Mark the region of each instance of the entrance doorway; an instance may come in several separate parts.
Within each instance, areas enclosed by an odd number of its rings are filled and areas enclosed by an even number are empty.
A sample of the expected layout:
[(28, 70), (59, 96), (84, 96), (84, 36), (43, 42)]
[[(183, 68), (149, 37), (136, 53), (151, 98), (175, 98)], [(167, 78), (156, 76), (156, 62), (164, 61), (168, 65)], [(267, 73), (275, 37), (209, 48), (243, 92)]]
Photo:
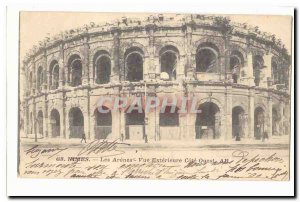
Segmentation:
[(69, 118), (70, 134), (69, 138), (82, 138), (82, 134), (84, 133), (84, 118), (82, 113), (80, 109), (76, 107), (77, 108), (72, 108), (69, 113)]
[(221, 127), (220, 112), (219, 107), (215, 104), (211, 102), (205, 102), (199, 106), (198, 110), (201, 110), (201, 113), (198, 113), (196, 118), (195, 129), (196, 135), (196, 139), (216, 139), (220, 137), (220, 125)]

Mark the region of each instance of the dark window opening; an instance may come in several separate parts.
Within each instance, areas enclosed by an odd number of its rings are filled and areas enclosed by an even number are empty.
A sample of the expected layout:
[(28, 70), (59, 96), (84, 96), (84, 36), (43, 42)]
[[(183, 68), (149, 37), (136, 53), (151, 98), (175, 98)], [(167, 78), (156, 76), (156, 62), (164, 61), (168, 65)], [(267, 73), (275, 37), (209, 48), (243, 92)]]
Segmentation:
[(236, 83), (238, 82), (239, 74), (240, 70), (244, 65), (243, 57), (241, 53), (238, 51), (233, 51), (231, 54), (229, 64), (230, 62), (230, 69), (232, 76), (233, 82)]
[(84, 132), (84, 118), (82, 113), (80, 109), (78, 108), (72, 108), (69, 113), (69, 118), (70, 134), (70, 138), (82, 138), (82, 136)]
[(38, 133), (43, 136), (43, 112), (41, 111), (38, 112), (37, 121)]
[(69, 74), (71, 78), (69, 78), (70, 83), (72, 87), (78, 86), (82, 84), (82, 63), (80, 57), (77, 55), (73, 55), (69, 60)]
[(178, 60), (178, 51), (175, 47), (171, 46), (165, 46), (160, 52), (160, 58), (161, 72), (165, 72), (168, 74), (169, 78), (169, 80), (176, 80), (176, 72)]
[(43, 69), (41, 66), (38, 68), (37, 77), (37, 87), (38, 91), (41, 91), (43, 87), (43, 75), (44, 77), (43, 73)]
[(136, 52), (129, 54), (126, 59), (126, 68), (127, 72), (126, 76), (126, 80), (130, 81), (135, 82), (143, 80), (143, 60), (142, 56), (138, 53), (134, 53)]
[(220, 134), (220, 127), (221, 123), (220, 116), (220, 112), (218, 107), (215, 103), (207, 102), (200, 105), (198, 110), (201, 110), (201, 113), (197, 113), (195, 128), (196, 130), (196, 139), (215, 139), (219, 138)]
[(50, 78), (49, 78), (50, 80), (50, 88), (53, 90), (58, 88), (59, 84), (59, 66), (57, 61), (53, 61), (50, 66), (50, 76), (49, 74)]
[(217, 60), (217, 58), (215, 54), (212, 50), (208, 49), (202, 49), (197, 53), (196, 64), (196, 71), (199, 72), (205, 72), (210, 73), (215, 72), (216, 68)]
[(217, 70), (218, 66), (218, 49), (214, 44), (210, 43), (202, 43), (198, 48), (196, 55), (196, 72), (202, 72), (213, 73), (219, 71)]
[(95, 62), (96, 68), (96, 83), (98, 84), (102, 84), (109, 83), (110, 79), (111, 69), (111, 65), (110, 58), (107, 56), (101, 56), (97, 58)]
[(279, 75), (280, 75), (278, 71), (278, 67), (276, 62), (272, 62), (272, 66), (273, 80), (274, 84), (279, 84)]
[(258, 139), (262, 138), (263, 136), (264, 131), (265, 133), (265, 126), (264, 115), (264, 111), (261, 107), (257, 107), (255, 110), (254, 115), (254, 121), (255, 127), (254, 125), (255, 131), (255, 138)]
[(232, 109), (232, 137), (235, 138), (240, 137), (238, 138), (245, 137), (245, 118), (244, 111), (242, 107), (237, 106)]
[(254, 80), (256, 86), (259, 86), (261, 79), (261, 72), (263, 67), (264, 69), (264, 61), (262, 57), (263, 56), (257, 55), (255, 57), (254, 55), (253, 64), (253, 75), (255, 79)]
[(280, 135), (280, 122), (281, 118), (279, 114), (278, 113), (278, 112), (274, 106), (272, 109), (272, 134), (273, 136), (277, 136)]
[(59, 112), (55, 109), (54, 108), (51, 112), (51, 124), (52, 136), (53, 138), (60, 137), (60, 116)]

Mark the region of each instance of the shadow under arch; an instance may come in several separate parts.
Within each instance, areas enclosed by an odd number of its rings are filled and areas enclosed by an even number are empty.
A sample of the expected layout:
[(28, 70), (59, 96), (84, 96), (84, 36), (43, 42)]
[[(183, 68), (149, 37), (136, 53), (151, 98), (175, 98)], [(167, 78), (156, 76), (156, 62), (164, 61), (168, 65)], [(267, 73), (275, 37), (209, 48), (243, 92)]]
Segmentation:
[[(125, 116), (125, 139), (138, 140), (143, 140), (145, 135), (145, 113), (143, 109), (140, 113), (138, 109), (134, 109), (131, 111), (129, 111), (129, 107), (126, 111)], [(137, 105), (133, 106), (136, 107), (137, 107)]]
[(254, 135), (255, 139), (261, 139), (263, 136), (264, 131), (265, 133), (265, 110), (260, 106), (259, 106), (255, 108), (254, 115)]
[(53, 109), (50, 114), (51, 126), (51, 137), (53, 138), (60, 137), (60, 115), (58, 111), (59, 110)]
[(201, 104), (200, 105), (198, 109), (202, 112), (198, 113), (197, 113), (195, 125), (196, 139), (218, 139), (220, 136), (220, 129), (221, 123), (220, 110), (218, 106), (215, 103), (211, 102), (205, 102)]
[(70, 109), (69, 114), (69, 125), (70, 133), (69, 137), (72, 138), (82, 138), (82, 136), (84, 132), (84, 117), (82, 112), (79, 107), (74, 107)]
[(101, 113), (98, 109), (98, 108), (94, 110), (95, 122), (95, 139), (107, 139), (110, 134), (111, 134), (112, 130), (112, 117), (111, 110), (104, 106), (102, 106), (102, 109), (106, 111), (108, 110), (108, 112), (106, 113)]
[(245, 110), (240, 106), (235, 106), (232, 110), (232, 136), (233, 138), (238, 137), (245, 137)]

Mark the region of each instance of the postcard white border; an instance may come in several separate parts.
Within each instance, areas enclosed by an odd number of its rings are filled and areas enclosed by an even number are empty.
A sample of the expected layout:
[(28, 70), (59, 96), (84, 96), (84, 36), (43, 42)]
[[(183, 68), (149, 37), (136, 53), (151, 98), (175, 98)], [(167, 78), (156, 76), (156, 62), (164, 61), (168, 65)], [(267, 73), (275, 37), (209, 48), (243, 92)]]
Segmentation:
[[(119, 196), (132, 195), (141, 196), (145, 195), (170, 196), (184, 195), (221, 196), (241, 195), (242, 196), (259, 196), (270, 195), (274, 196), (294, 194), (294, 144), (291, 144), (290, 181), (286, 182), (246, 181), (178, 181), (168, 180), (164, 181), (160, 180), (113, 180), (73, 179), (25, 179), (17, 177), (17, 148), (18, 138), (17, 134), (18, 104), (18, 81), (19, 23), (19, 11), (71, 11), (94, 12), (155, 12), (203, 13), (226, 14), (247, 14), (294, 15), (294, 10), (290, 7), (257, 7), (253, 6), (241, 7), (226, 6), (218, 7), (214, 5), (210, 6), (204, 6), (199, 2), (193, 1), (190, 3), (186, 0), (179, 3), (176, 1), (161, 3), (160, 0), (153, 0), (147, 4), (140, 1), (121, 1), (111, 0), (108, 2), (102, 2), (96, 5), (89, 1), (78, 4), (79, 1), (65, 2), (55, 0), (41, 5), (30, 4), (22, 5), (12, 5), (7, 8), (7, 72), (7, 155), (7, 195), (12, 196), (50, 196), (54, 195), (59, 196), (75, 196), (79, 195), (92, 196), (104, 195)], [(294, 95), (292, 93), (291, 102), (291, 118), (292, 122), (291, 131), (291, 142), (294, 143)], [(294, 91), (294, 79), (292, 79), (292, 92)], [(294, 77), (294, 70), (292, 67), (292, 74)], [(292, 66), (294, 68), (294, 60)]]

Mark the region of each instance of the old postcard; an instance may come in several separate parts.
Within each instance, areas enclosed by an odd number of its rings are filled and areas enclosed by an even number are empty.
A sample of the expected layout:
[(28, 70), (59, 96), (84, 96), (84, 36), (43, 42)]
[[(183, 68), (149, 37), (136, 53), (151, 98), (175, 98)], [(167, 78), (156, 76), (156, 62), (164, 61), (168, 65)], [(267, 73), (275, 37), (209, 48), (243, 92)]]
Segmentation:
[(212, 180), (290, 181), (290, 176), (292, 49), (292, 29), (293, 17), (281, 15), (239, 15), (167, 13), (101, 13), (20, 11), (19, 120), (19, 149), (18, 178), (91, 178), (108, 179)]

